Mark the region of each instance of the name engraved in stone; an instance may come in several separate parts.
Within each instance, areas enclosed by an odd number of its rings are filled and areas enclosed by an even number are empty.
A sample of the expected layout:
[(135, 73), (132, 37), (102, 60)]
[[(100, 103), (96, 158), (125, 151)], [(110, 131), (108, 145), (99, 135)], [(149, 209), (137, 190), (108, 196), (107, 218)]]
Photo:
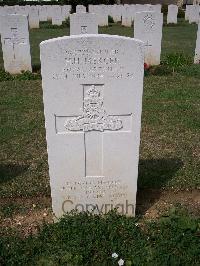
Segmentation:
[(82, 49), (78, 50), (77, 49), (73, 50), (65, 50), (65, 64), (62, 69), (61, 73), (56, 73), (53, 75), (53, 79), (84, 79), (88, 78), (101, 79), (105, 77), (119, 79), (125, 78), (129, 79), (134, 78), (134, 73), (129, 73), (131, 72), (126, 71), (126, 67), (121, 61), (124, 51), (114, 50), (103, 49), (105, 50), (97, 49), (99, 50), (91, 49)]

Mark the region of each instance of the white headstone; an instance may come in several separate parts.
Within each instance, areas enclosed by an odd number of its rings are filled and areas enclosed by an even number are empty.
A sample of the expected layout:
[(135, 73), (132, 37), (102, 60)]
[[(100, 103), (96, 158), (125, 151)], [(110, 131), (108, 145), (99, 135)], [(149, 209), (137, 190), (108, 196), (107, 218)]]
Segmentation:
[(106, 6), (104, 5), (89, 5), (89, 12), (92, 13), (96, 14), (96, 17), (98, 21), (98, 25), (101, 26), (108, 26), (108, 10)]
[(131, 27), (132, 25), (133, 16), (130, 8), (129, 5), (124, 5), (124, 7), (122, 11), (122, 25), (127, 27)]
[(96, 14), (90, 13), (75, 13), (70, 15), (70, 35), (87, 34), (98, 34), (98, 22)]
[(30, 46), (29, 41), (28, 20), (26, 16), (20, 15), (8, 15), (1, 17), (1, 40), (3, 53), (4, 67), (6, 71), (12, 74), (17, 74), (23, 71), (32, 71), (31, 63)]
[(195, 52), (194, 63), (199, 64), (200, 64), (200, 24), (199, 22), (197, 34), (196, 47)]
[(135, 14), (134, 31), (134, 37), (141, 40), (146, 43), (145, 44), (145, 63), (149, 64), (150, 65), (156, 65), (160, 64), (161, 45), (162, 37), (163, 13), (153, 12), (139, 12)]
[(62, 13), (63, 21), (69, 18), (71, 10), (71, 5), (65, 5), (63, 6), (62, 7)]
[(174, 23), (172, 24), (177, 24), (177, 18), (178, 10), (178, 6), (176, 5), (168, 5), (168, 9), (167, 20), (167, 24)]
[(54, 5), (47, 5), (46, 9), (47, 7), (47, 19), (48, 21), (52, 21), (52, 14)]
[(39, 6), (39, 17), (40, 21), (47, 21), (48, 19), (47, 6)]
[(136, 199), (140, 137), (142, 102), (144, 59), (143, 43), (135, 39), (117, 36), (105, 35), (79, 35), (48, 40), (41, 43), (41, 65), (46, 134), (48, 150), (48, 159), (53, 210), (57, 218), (66, 212), (75, 209), (86, 212), (88, 205), (99, 208), (95, 211), (106, 213), (111, 209), (119, 207), (119, 211), (129, 215), (134, 215)]
[(186, 5), (185, 18), (185, 20), (189, 20), (189, 19), (190, 5)]
[(111, 15), (113, 18), (114, 22), (122, 21), (121, 20), (121, 13), (120, 6), (115, 4), (115, 5), (112, 6), (111, 11)]
[(85, 13), (86, 11), (86, 7), (82, 5), (77, 5), (76, 8), (76, 13)]
[(36, 6), (31, 6), (29, 10), (29, 17), (28, 15), (29, 25), (30, 29), (35, 28), (39, 28), (39, 14), (38, 7)]
[(62, 25), (62, 23), (63, 19), (61, 6), (57, 5), (55, 5), (54, 7), (53, 5), (52, 12), (52, 25), (56, 25), (58, 26)]
[(189, 23), (199, 23), (200, 19), (200, 13), (199, 6), (197, 5), (192, 5), (189, 10)]

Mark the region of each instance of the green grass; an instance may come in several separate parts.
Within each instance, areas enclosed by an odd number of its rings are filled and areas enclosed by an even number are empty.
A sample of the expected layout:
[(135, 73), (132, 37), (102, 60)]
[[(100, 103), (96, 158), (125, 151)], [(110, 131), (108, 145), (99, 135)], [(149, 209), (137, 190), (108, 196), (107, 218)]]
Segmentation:
[[(93, 216), (86, 213), (80, 214), (68, 215), (58, 223), (44, 226), (39, 235), (34, 236), (30, 236), (24, 239), (18, 236), (9, 230), (3, 233), (4, 237), (0, 238), (0, 264), (5, 265), (43, 265), (47, 266), (52, 265), (118, 265), (117, 261), (121, 258), (125, 261), (125, 265), (199, 265), (200, 261), (200, 243), (199, 239), (200, 229), (200, 220), (193, 218), (183, 210), (179, 211), (173, 209), (158, 221), (145, 222), (137, 218), (133, 219), (118, 215), (113, 212), (103, 217), (99, 216)], [(111, 255), (115, 252), (119, 255), (118, 259), (113, 259)]]

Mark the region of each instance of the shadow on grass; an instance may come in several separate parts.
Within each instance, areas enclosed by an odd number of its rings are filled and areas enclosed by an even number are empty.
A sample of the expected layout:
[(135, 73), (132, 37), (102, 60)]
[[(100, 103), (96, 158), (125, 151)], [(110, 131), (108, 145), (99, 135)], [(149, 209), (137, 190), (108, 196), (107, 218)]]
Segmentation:
[(159, 159), (140, 160), (139, 164), (138, 185), (137, 200), (138, 210), (138, 214), (142, 214), (154, 204), (160, 197), (161, 193), (161, 189), (165, 187), (166, 183), (174, 176), (177, 171), (183, 167), (183, 162), (178, 158), (170, 158), (166, 159), (162, 158)]
[(11, 180), (27, 170), (28, 168), (28, 166), (26, 165), (8, 164), (0, 164), (0, 184), (7, 182)]

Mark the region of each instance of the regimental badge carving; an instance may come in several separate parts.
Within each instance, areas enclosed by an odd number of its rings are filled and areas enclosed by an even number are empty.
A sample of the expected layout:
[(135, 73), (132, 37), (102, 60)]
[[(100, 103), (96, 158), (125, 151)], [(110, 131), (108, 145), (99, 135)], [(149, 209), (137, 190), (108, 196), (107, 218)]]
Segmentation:
[(148, 31), (152, 30), (154, 28), (155, 24), (155, 19), (154, 19), (152, 14), (147, 14), (143, 19), (143, 21), (145, 25), (145, 30)]
[(105, 130), (115, 131), (120, 129), (124, 127), (121, 120), (116, 116), (109, 116), (104, 109), (103, 102), (103, 98), (101, 95), (101, 91), (95, 85), (91, 85), (87, 91), (83, 101), (83, 113), (82, 115), (72, 119), (68, 120), (65, 124), (65, 128), (69, 131), (79, 131), (81, 130), (85, 132), (92, 131), (99, 131), (103, 132)]

